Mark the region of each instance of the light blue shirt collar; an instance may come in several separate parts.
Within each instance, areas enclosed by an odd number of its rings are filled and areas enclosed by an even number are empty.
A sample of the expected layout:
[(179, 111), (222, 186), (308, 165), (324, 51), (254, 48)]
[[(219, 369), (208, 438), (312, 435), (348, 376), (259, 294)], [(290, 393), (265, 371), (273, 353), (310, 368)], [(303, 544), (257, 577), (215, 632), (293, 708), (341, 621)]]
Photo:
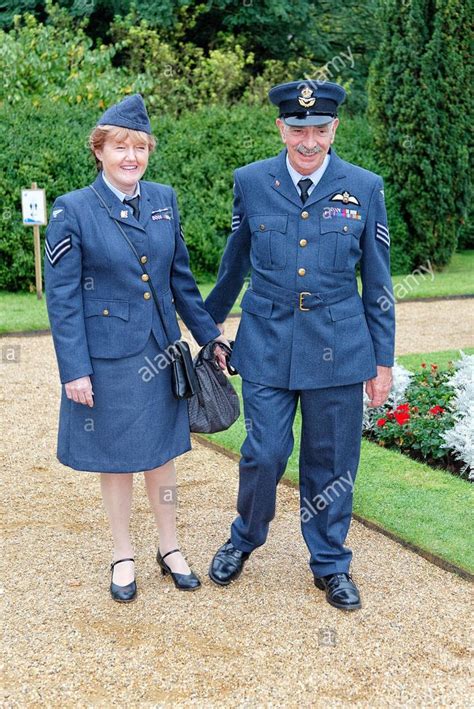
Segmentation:
[(288, 153), (286, 155), (286, 162), (287, 168), (293, 183), (299, 194), (301, 195), (301, 191), (297, 184), (301, 179), (308, 178), (312, 180), (313, 184), (308, 191), (309, 196), (321, 179), (328, 166), (330, 159), (330, 153), (326, 155), (322, 164), (319, 168), (309, 175), (302, 175), (295, 170), (290, 163)]
[(103, 181), (106, 185), (118, 198), (122, 203), (126, 199), (130, 199), (140, 195), (140, 182), (137, 183), (135, 193), (132, 195), (128, 195), (122, 192), (115, 187), (110, 182), (106, 177), (103, 171), (101, 173)]

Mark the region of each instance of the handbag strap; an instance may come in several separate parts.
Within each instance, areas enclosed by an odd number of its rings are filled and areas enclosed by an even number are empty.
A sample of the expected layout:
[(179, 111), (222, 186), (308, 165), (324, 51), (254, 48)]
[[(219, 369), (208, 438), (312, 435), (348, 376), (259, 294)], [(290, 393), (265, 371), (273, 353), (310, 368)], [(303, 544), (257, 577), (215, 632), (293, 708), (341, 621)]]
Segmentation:
[(115, 223), (124, 239), (125, 239), (136, 258), (144, 274), (148, 276), (147, 284), (150, 288), (165, 335), (170, 345), (173, 345), (172, 337), (170, 338), (166, 323), (161, 311), (159, 300), (149, 274), (141, 260), (139, 255), (134, 245), (125, 232), (119, 221), (112, 216), (111, 211), (103, 198), (92, 185), (88, 185), (97, 197), (99, 201), (106, 210), (111, 218)]

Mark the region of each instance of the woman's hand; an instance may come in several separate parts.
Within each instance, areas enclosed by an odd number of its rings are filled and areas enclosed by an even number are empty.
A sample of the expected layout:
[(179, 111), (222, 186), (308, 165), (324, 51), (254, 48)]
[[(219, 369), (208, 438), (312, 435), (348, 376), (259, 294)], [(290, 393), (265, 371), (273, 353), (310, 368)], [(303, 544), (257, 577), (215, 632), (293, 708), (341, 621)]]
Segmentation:
[(87, 405), (92, 408), (94, 406), (92, 386), (89, 375), (75, 380), (65, 383), (65, 390), (67, 397), (77, 403)]
[[(216, 360), (220, 368), (224, 371), (227, 367), (227, 363), (226, 358), (227, 356), (225, 352), (221, 347), (217, 346), (215, 349), (215, 354)], [(219, 337), (215, 338), (214, 342), (220, 342), (227, 346), (230, 350), (231, 348), (229, 341), (226, 339), (222, 333)], [(221, 329), (219, 326), (218, 324), (219, 329)]]

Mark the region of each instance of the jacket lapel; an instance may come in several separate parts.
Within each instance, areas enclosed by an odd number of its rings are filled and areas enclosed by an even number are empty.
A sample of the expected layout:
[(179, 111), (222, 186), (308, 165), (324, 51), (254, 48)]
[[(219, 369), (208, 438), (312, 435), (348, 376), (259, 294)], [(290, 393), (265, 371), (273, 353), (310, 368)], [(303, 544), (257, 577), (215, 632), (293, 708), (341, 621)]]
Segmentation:
[(274, 158), (273, 163), (270, 167), (269, 173), (272, 178), (271, 187), (277, 192), (300, 208), (302, 208), (302, 204), (301, 199), (294, 184), (289, 174), (286, 163), (286, 148), (281, 151), (279, 155)]
[(318, 201), (326, 197), (333, 192), (340, 191), (340, 180), (344, 178), (346, 174), (344, 161), (339, 158), (333, 149), (331, 149), (330, 156), (330, 160), (328, 166), (321, 179), (309, 196), (304, 206), (306, 208)]
[[(333, 149), (331, 149), (329, 164), (321, 179), (308, 198), (304, 206), (305, 208), (325, 197), (329, 194), (340, 190), (340, 181), (346, 174), (344, 161), (339, 158)], [(302, 209), (303, 207), (301, 199), (293, 182), (289, 174), (286, 163), (286, 149), (283, 149), (281, 153), (275, 158), (270, 168), (269, 173), (272, 177), (272, 188), (280, 194)]]
[[(144, 226), (135, 219), (131, 210), (124, 205), (119, 199), (106, 185), (100, 173), (93, 184), (94, 188), (101, 196), (107, 206), (110, 218), (115, 219), (123, 224), (143, 231), (145, 230)], [(104, 206), (99, 202), (101, 209)], [(142, 220), (140, 214), (140, 222)]]
[(145, 229), (150, 220), (152, 212), (154, 208), (154, 203), (151, 198), (150, 192), (145, 183), (141, 182), (140, 185), (140, 211), (139, 224), (140, 228)]

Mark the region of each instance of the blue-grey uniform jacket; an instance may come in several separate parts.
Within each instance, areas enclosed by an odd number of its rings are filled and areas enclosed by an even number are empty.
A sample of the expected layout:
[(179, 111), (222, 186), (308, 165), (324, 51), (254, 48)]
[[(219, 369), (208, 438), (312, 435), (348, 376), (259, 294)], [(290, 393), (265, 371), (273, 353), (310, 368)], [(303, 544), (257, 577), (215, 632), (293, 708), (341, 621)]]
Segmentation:
[[(207, 309), (217, 323), (225, 320), (238, 296), (247, 275), (251, 274), (250, 285), (242, 299), (242, 316), (231, 361), (245, 380), (277, 388), (306, 389), (346, 385), (368, 380), (376, 375), (376, 365), (393, 366), (395, 318), (394, 307), (386, 307), (392, 288), (390, 275), (389, 238), (382, 179), (373, 173), (342, 160), (331, 150), (328, 167), (304, 205), (289, 175), (285, 148), (277, 157), (253, 163), (235, 171), (232, 229), (220, 266), (217, 282), (205, 302)], [(359, 262), (363, 295), (357, 291), (356, 266)]]
[(94, 373), (91, 358), (119, 359), (137, 354), (144, 350), (152, 330), (162, 350), (170, 343), (165, 334), (146, 280), (139, 263), (113, 220), (117, 219), (135, 246), (159, 296), (169, 336), (174, 340), (181, 336), (176, 317), (176, 310), (201, 346), (221, 334), (205, 309), (189, 266), (189, 259), (181, 228), (175, 193), (169, 185), (140, 181), (140, 220), (135, 219), (131, 210), (108, 188), (99, 174), (93, 185), (107, 203), (107, 210), (88, 187), (60, 196), (54, 203), (46, 235), (45, 256), (45, 274), (47, 305), (61, 379), (63, 383)]

